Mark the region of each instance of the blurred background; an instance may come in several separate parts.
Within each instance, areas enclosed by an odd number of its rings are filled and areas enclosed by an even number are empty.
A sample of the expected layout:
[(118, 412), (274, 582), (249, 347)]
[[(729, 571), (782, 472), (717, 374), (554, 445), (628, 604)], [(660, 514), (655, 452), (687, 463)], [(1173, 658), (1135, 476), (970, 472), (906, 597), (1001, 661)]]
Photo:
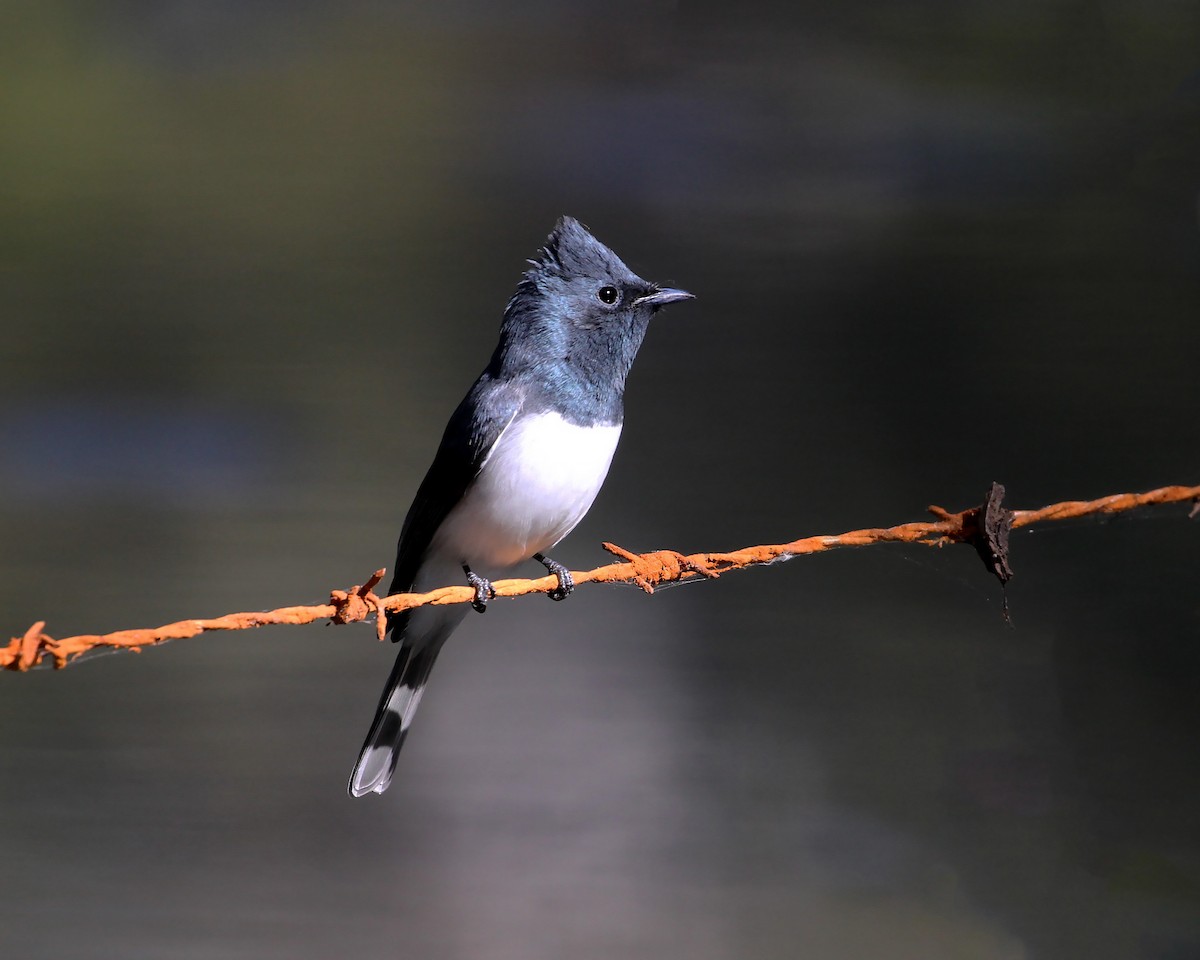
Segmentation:
[[(1200, 480), (1196, 360), (1200, 301), (1200, 6), (1164, 1), (709, 3), (54, 2), (0, 10), (0, 604), (7, 638), (42, 618), (57, 637), (322, 600), (383, 566), (448, 415), (490, 355), (504, 302), (559, 214), (577, 215), (643, 276), (692, 289), (699, 298), (660, 315), (631, 376), (623, 443), (597, 506), (554, 556), (579, 569), (603, 563), (602, 538), (632, 549), (715, 550), (921, 518), (930, 502), (961, 510), (1001, 480), (1014, 508)], [(1180, 507), (1015, 535), (1008, 626), (999, 589), (969, 550), (902, 547), (839, 552), (658, 594), (588, 586), (562, 606), (531, 597), (470, 619), (444, 652), (390, 792), (352, 802), (343, 788), (394, 654), (365, 626), (262, 629), (85, 661), (64, 672), (0, 676), (0, 955), (11, 958), (660, 958), (1180, 958), (1200, 956), (1200, 538)]]

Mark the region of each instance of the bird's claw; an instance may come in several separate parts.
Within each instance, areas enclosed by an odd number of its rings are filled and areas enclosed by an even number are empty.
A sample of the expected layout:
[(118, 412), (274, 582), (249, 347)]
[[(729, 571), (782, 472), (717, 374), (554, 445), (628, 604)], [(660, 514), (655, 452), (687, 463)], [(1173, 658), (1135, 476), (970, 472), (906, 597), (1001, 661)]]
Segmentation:
[(575, 588), (574, 581), (569, 571), (564, 568), (560, 570), (552, 571), (558, 576), (559, 584), (551, 590), (548, 595), (553, 601), (559, 601), (563, 600), (573, 592)]
[(490, 580), (475, 573), (468, 566), (463, 566), (469, 585), (474, 588), (475, 594), (474, 598), (471, 602), (473, 608), (479, 613), (486, 613), (488, 601), (496, 597), (496, 592), (492, 585)]
[(555, 601), (562, 601), (574, 591), (575, 585), (573, 578), (569, 570), (563, 565), (551, 559), (545, 557), (539, 553), (534, 558), (544, 565), (550, 573), (554, 574), (558, 580), (558, 585), (549, 592), (548, 596)]

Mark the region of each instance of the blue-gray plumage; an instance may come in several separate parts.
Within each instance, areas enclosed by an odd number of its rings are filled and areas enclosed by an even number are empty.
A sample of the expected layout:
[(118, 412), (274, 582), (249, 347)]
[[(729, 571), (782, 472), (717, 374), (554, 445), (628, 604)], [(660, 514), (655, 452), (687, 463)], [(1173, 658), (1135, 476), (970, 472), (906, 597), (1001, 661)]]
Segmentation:
[[(691, 298), (692, 294), (643, 281), (573, 218), (562, 217), (507, 305), (492, 360), (452, 415), (432, 464), (421, 485), (402, 527), (390, 593), (428, 590), (451, 584), (465, 575), (476, 592), (474, 607), (482, 613), (492, 592), (488, 575), (499, 574), (524, 559), (537, 559), (560, 580), (551, 597), (562, 600), (574, 589), (567, 569), (543, 555), (581, 521), (603, 483), (621, 431), (625, 382), (653, 314), (665, 304)], [(440, 647), (465, 615), (465, 605), (425, 606), (389, 616), (388, 630), (401, 647), (348, 787), (352, 796), (386, 790), (398, 755)]]

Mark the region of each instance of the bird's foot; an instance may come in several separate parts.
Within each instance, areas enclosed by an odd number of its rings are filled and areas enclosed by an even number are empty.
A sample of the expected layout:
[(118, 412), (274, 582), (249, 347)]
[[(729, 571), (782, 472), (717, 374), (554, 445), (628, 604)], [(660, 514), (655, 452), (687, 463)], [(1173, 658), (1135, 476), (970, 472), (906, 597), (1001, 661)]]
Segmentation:
[(570, 572), (565, 566), (539, 553), (534, 555), (535, 559), (546, 567), (548, 571), (556, 576), (559, 584), (548, 594), (552, 600), (561, 601), (571, 594), (575, 588), (575, 584)]
[(488, 601), (496, 597), (496, 592), (492, 585), (490, 580), (473, 572), (465, 563), (463, 569), (466, 575), (468, 583), (475, 591), (475, 596), (472, 602), (473, 608), (480, 613), (485, 613)]

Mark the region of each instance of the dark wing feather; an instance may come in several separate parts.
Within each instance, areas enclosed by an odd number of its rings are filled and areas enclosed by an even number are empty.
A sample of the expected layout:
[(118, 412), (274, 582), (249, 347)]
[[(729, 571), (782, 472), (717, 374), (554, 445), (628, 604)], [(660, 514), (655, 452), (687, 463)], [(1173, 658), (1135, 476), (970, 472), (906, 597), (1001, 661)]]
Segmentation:
[[(398, 543), (394, 574), (387, 594), (410, 591), (436, 532), (452, 508), (460, 501), (478, 473), (499, 436), (520, 408), (524, 392), (514, 383), (499, 384), (486, 371), (476, 382), (450, 418), (435, 457), (418, 490), (404, 522)], [(408, 617), (407, 612), (389, 615), (389, 628), (395, 640), (401, 639)]]

